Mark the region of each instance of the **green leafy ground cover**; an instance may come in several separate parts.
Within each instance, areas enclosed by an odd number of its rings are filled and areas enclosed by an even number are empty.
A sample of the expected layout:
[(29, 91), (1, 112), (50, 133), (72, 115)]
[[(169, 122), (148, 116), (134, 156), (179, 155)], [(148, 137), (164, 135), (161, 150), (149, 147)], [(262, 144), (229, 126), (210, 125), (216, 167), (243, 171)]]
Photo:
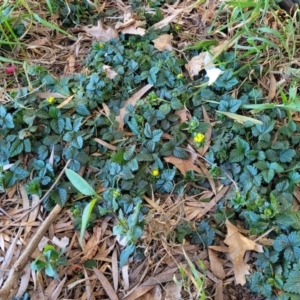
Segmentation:
[[(261, 68), (260, 60), (243, 61), (237, 56), (238, 46), (217, 56), (218, 67), (225, 72), (210, 87), (204, 74), (193, 81), (184, 76), (186, 59), (199, 54), (202, 50), (187, 50), (180, 56), (174, 51), (158, 52), (151, 42), (163, 33), (177, 32), (169, 25), (160, 30), (148, 30), (144, 36), (119, 35), (121, 39), (95, 43), (84, 64), (88, 71), (63, 77), (55, 77), (42, 66), (28, 65), (25, 72), (18, 75), (23, 87), (6, 93), (9, 102), (0, 105), (0, 187), (2, 192), (24, 180), (28, 195), (43, 196), (56, 179), (66, 161), (70, 161), (68, 169), (78, 172), (82, 166), (87, 166), (88, 171), (83, 176), (94, 191), (104, 189), (92, 199), (85, 197), (84, 201), (67, 202), (68, 195), (72, 194), (75, 199), (81, 199), (83, 195), (93, 195), (83, 191), (82, 183), (75, 189), (67, 178), (61, 180), (44, 200), (43, 205), (48, 212), (57, 204), (65, 205), (72, 211), (77, 229), (91, 228), (95, 219), (112, 214), (118, 220), (113, 229), (114, 234), (126, 238), (126, 245), (119, 257), (120, 268), (128, 262), (129, 257), (141, 255), (139, 245), (148, 211), (143, 199), (154, 194), (196, 195), (200, 193), (202, 188), (210, 188), (211, 183), (207, 177), (189, 170), (184, 177), (173, 165), (166, 162), (163, 158), (172, 155), (180, 159), (189, 159), (188, 143), (196, 149), (204, 145), (204, 136), (211, 124), (204, 121), (205, 111), (214, 120), (209, 149), (203, 159), (207, 165), (211, 177), (225, 186), (231, 185), (232, 192), (217, 204), (215, 213), (202, 220), (194, 228), (184, 221), (178, 224), (176, 231), (177, 241), (189, 240), (203, 249), (215, 243), (217, 233), (225, 231), (224, 223), (227, 218), (233, 223), (240, 222), (256, 236), (269, 232), (267, 237), (274, 241), (273, 246), (264, 246), (264, 253), (258, 253), (252, 272), (247, 278), (250, 290), (263, 296), (267, 299), (298, 299), (300, 288), (300, 222), (300, 212), (294, 209), (293, 195), (300, 181), (299, 164), (300, 125), (292, 117), (292, 111), (300, 111), (297, 93), (298, 79), (294, 77), (288, 89), (281, 91), (282, 103), (267, 103), (266, 93), (258, 84), (262, 72), (269, 72), (267, 68)], [(124, 130), (120, 130), (117, 118), (126, 100), (148, 83), (153, 87), (134, 105), (126, 106)], [(249, 33), (249, 40), (243, 56), (259, 57), (266, 46), (259, 35)], [(256, 7), (245, 11), (236, 5), (236, 18), (253, 17), (257, 11)], [(146, 15), (148, 28), (163, 17), (158, 7), (162, 4), (155, 2), (157, 10), (154, 16)], [(262, 122), (257, 125), (249, 120), (237, 123), (237, 116), (228, 117), (227, 113), (248, 116)], [(66, 97), (71, 97), (70, 101), (50, 96), (44, 100), (39, 97), (40, 92), (58, 93)], [(283, 38), (270, 31), (271, 39), (264, 38), (271, 49), (281, 47), (273, 38)], [(182, 123), (176, 111), (188, 108), (192, 118)], [(107, 64), (118, 74), (112, 79), (108, 78), (104, 68)], [(115, 146), (116, 151), (97, 142), (96, 138)], [(22, 160), (25, 155), (30, 157), (29, 165)], [(36, 260), (36, 269), (46, 268), (43, 262), (39, 268)], [(109, 114), (102, 112), (103, 103), (106, 107)], [(51, 265), (48, 274), (56, 274)], [(139, 2), (134, 0), (133, 7), (139, 7)], [(257, 110), (250, 115), (248, 108)], [(169, 141), (163, 136), (172, 136)], [(274, 57), (283, 55), (275, 52)]]

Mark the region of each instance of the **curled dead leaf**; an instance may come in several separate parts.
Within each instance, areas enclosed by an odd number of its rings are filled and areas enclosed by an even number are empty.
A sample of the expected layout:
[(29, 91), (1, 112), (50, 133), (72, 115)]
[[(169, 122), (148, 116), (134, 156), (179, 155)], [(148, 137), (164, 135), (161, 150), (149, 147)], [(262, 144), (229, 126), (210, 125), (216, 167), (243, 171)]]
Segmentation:
[(110, 27), (106, 27), (106, 30), (100, 21), (99, 20), (97, 26), (91, 26), (93, 27), (85, 26), (82, 28), (85, 32), (91, 36), (96, 39), (96, 41), (106, 42), (112, 39), (119, 39), (118, 34), (116, 30)]
[(158, 38), (153, 40), (154, 46), (157, 50), (162, 51), (166, 51), (164, 50), (171, 51), (172, 51), (171, 40), (173, 39), (173, 35), (171, 34), (164, 34), (158, 37)]
[(114, 79), (115, 76), (118, 75), (112, 68), (111, 70), (111, 66), (105, 65), (103, 67), (104, 72), (105, 72), (107, 77), (110, 79)]
[(244, 256), (246, 251), (251, 250), (258, 252), (263, 252), (263, 247), (260, 245), (242, 235), (239, 231), (237, 227), (236, 227), (231, 223), (227, 220), (226, 222), (227, 232), (228, 230), (224, 243), (229, 246), (228, 250), (229, 256), (233, 264), (234, 273), (235, 277), (236, 284), (244, 285), (246, 282), (245, 276), (249, 274), (250, 266), (244, 262)]

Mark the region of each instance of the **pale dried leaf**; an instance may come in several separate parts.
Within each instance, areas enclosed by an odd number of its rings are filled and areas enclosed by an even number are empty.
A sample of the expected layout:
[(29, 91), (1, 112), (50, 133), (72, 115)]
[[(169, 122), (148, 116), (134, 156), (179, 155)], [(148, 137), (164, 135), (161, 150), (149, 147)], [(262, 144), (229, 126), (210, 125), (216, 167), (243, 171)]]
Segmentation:
[(68, 104), (73, 99), (74, 95), (71, 96), (66, 99), (61, 103), (57, 106), (57, 108), (61, 108)]
[[(64, 287), (64, 285), (66, 281), (67, 277), (66, 276), (62, 279), (64, 280), (61, 280), (52, 293), (49, 298), (49, 300), (55, 300), (59, 299), (59, 298), (61, 294), (61, 292)], [(94, 298), (90, 298), (91, 300)]]
[(30, 49), (36, 48), (42, 46), (47, 45), (45, 44), (49, 44), (49, 39), (47, 38), (41, 38), (39, 39), (38, 39), (34, 41), (27, 45), (27, 48)]
[(173, 13), (162, 20), (153, 25), (151, 28), (153, 27), (154, 29), (158, 29), (162, 28), (167, 25), (175, 19), (178, 15), (184, 11), (184, 9), (175, 9)]
[(122, 267), (122, 276), (124, 284), (123, 285), (125, 290), (128, 290), (130, 285), (129, 282), (129, 277), (128, 270), (129, 272), (129, 267), (130, 266), (126, 265)]
[(147, 31), (143, 28), (139, 27), (145, 24), (145, 22), (140, 21), (136, 21), (135, 23), (130, 26), (127, 27), (122, 29), (121, 32), (123, 34), (128, 34), (144, 36), (146, 32)]
[(115, 248), (112, 255), (112, 273), (114, 289), (117, 293), (118, 287), (118, 282), (119, 278), (118, 269), (118, 264), (117, 251)]
[(86, 280), (85, 287), (85, 288), (87, 299), (92, 300), (96, 300), (93, 294), (93, 289), (90, 282), (86, 269), (84, 267), (83, 271), (84, 269), (84, 276)]
[(164, 299), (162, 297), (162, 291), (160, 286), (158, 285), (156, 285), (156, 286), (152, 288), (149, 292), (145, 294), (141, 297), (138, 299), (143, 300), (160, 300)]
[(111, 70), (111, 66), (105, 65), (103, 67), (104, 72), (105, 72), (107, 77), (110, 79), (114, 79), (115, 76), (118, 75), (112, 68)]
[(221, 191), (219, 191), (216, 195), (207, 205), (202, 211), (200, 215), (198, 215), (198, 219), (202, 217), (208, 213), (218, 202), (227, 192), (229, 188), (229, 186), (225, 186), (227, 187), (223, 187)]
[(270, 100), (274, 99), (274, 98), (276, 94), (277, 86), (277, 82), (274, 75), (271, 72), (270, 77), (270, 82), (268, 95), (268, 99)]
[(98, 249), (98, 245), (100, 241), (102, 232), (100, 227), (94, 227), (93, 230), (93, 234), (89, 240), (84, 248), (84, 252), (85, 254), (81, 259), (81, 263), (93, 258), (96, 254)]
[(102, 286), (109, 297), (110, 300), (119, 300), (119, 299), (116, 293), (106, 277), (104, 275), (102, 272), (95, 268), (93, 268), (95, 274), (98, 279), (102, 285)]
[(41, 253), (42, 252), (45, 246), (49, 243), (50, 239), (44, 236), (43, 236), (40, 241), (38, 245), (38, 249)]
[(73, 74), (75, 72), (75, 68), (76, 64), (75, 56), (71, 54), (67, 59), (68, 65), (66, 65), (65, 74)]
[(42, 93), (37, 93), (37, 96), (40, 98), (45, 99), (49, 97), (58, 98), (63, 98), (61, 99), (67, 98), (67, 97), (59, 93), (47, 92), (40, 92)]
[(4, 274), (7, 272), (4, 270), (8, 269), (12, 259), (17, 246), (17, 241), (18, 241), (22, 231), (23, 231), (23, 227), (19, 227), (18, 231), (12, 241), (5, 254), (4, 259), (1, 265), (0, 270), (0, 286), (1, 286), (4, 280)]
[(227, 229), (227, 233), (226, 238), (224, 241), (229, 247), (229, 256), (233, 264), (234, 271), (236, 284), (244, 285), (246, 282), (245, 276), (249, 274), (249, 270), (250, 266), (244, 262), (244, 256), (246, 251), (251, 250), (258, 252), (263, 252), (263, 247), (260, 245), (242, 235), (239, 231), (237, 227), (236, 227), (231, 223), (227, 220), (226, 223)]
[(60, 239), (55, 236), (52, 239), (52, 243), (57, 246), (61, 249), (62, 249), (66, 248), (69, 244), (69, 240), (70, 241), (68, 237), (63, 237)]
[(187, 70), (192, 81), (194, 78), (194, 76), (198, 75), (201, 70), (205, 69), (206, 73), (206, 75), (209, 79), (208, 84), (209, 85), (213, 84), (217, 79), (223, 72), (223, 71), (218, 68), (216, 68), (212, 61), (212, 59), (211, 55), (207, 52), (202, 52), (197, 56), (193, 57), (186, 65), (185, 63), (185, 67)]
[(193, 57), (192, 58), (186, 65), (185, 63), (185, 67), (189, 74), (191, 80), (195, 79), (194, 78), (194, 76), (198, 75), (200, 71), (204, 69), (204, 61), (206, 54), (206, 52), (203, 52), (198, 55)]
[(18, 291), (16, 295), (16, 298), (20, 298), (26, 291), (27, 290), (30, 278), (30, 264), (28, 263), (25, 267), (22, 273), (21, 279), (20, 280), (19, 287)]
[(120, 235), (116, 235), (116, 239), (119, 244), (124, 247), (127, 245), (127, 239), (125, 235), (121, 240), (121, 236)]
[(174, 282), (170, 282), (165, 288), (165, 300), (180, 300), (182, 299), (181, 292), (182, 288), (182, 284), (177, 284)]
[(88, 34), (93, 37), (96, 41), (101, 42), (106, 42), (112, 39), (119, 39), (118, 34), (116, 30), (110, 27), (104, 28), (101, 21), (98, 21), (98, 22), (97, 26), (87, 27), (89, 26), (83, 26), (82, 29)]
[(210, 248), (208, 248), (208, 251), (210, 263), (210, 268), (214, 275), (219, 279), (224, 279), (226, 274), (225, 273), (222, 262), (220, 260), (216, 254), (215, 251)]
[(187, 108), (183, 108), (185, 109), (175, 111), (174, 114), (178, 116), (179, 116), (180, 119), (179, 124), (180, 124), (187, 121), (191, 118), (191, 114), (189, 110)]
[(126, 101), (123, 108), (120, 109), (119, 117), (118, 115), (116, 118), (117, 122), (118, 120), (119, 125), (118, 129), (121, 130), (123, 130), (124, 124), (124, 117), (126, 113), (126, 107), (130, 104), (134, 106), (137, 101), (141, 99), (141, 98), (147, 91), (151, 89), (153, 85), (149, 84), (148, 84), (142, 88), (137, 92), (129, 98)]
[(153, 40), (154, 46), (154, 47), (160, 51), (172, 51), (173, 49), (171, 45), (171, 42), (173, 38), (173, 35), (171, 34), (164, 34), (158, 37), (158, 38)]
[(223, 290), (223, 283), (221, 280), (219, 283), (218, 282), (216, 286), (214, 300), (222, 300), (224, 299), (223, 295), (224, 297)]
[(97, 138), (94, 138), (95, 141), (105, 147), (113, 151), (116, 151), (118, 148), (117, 147), (110, 144), (101, 139)]

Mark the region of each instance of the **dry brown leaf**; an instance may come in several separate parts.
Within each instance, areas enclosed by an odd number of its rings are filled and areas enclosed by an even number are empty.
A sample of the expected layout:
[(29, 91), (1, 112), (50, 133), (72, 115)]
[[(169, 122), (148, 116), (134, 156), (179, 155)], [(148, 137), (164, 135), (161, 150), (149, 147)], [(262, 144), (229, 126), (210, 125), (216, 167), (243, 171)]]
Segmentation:
[(198, 75), (200, 71), (204, 69), (204, 61), (207, 52), (203, 52), (198, 55), (193, 57), (192, 58), (186, 65), (185, 63), (185, 67), (189, 74), (191, 80), (195, 79), (194, 78), (194, 76)]
[(162, 294), (161, 287), (158, 285), (156, 285), (156, 286), (152, 288), (149, 292), (145, 294), (141, 297), (140, 296), (139, 300), (162, 300), (163, 298), (162, 299)]
[(127, 34), (138, 35), (142, 36), (145, 35), (146, 31), (144, 28), (138, 27), (145, 24), (145, 22), (140, 21), (136, 21), (135, 23), (130, 26), (127, 27), (122, 29), (121, 32), (123, 34)]
[[(49, 298), (47, 299), (52, 300), (56, 300), (60, 298), (61, 292), (64, 287), (64, 285), (66, 281), (67, 277), (65, 276), (63, 280), (56, 284), (56, 286), (52, 293), (51, 293)], [(50, 294), (45, 292), (46, 295), (48, 295)], [(95, 298), (88, 298), (92, 300)], [(88, 283), (85, 284), (88, 285)]]
[(224, 279), (226, 274), (225, 273), (222, 262), (220, 260), (216, 254), (215, 251), (210, 248), (208, 248), (209, 259), (210, 263), (210, 268), (213, 273), (217, 278), (221, 280)]
[(170, 282), (165, 288), (165, 300), (178, 300), (182, 299), (181, 293), (182, 287), (182, 285), (178, 284), (177, 284), (174, 282)]
[(153, 27), (154, 29), (158, 29), (162, 28), (167, 25), (175, 19), (178, 15), (184, 11), (184, 9), (175, 9), (173, 13), (157, 23), (152, 26), (151, 28)]
[(141, 99), (141, 98), (147, 91), (151, 89), (153, 85), (149, 84), (148, 84), (142, 88), (137, 92), (129, 98), (126, 101), (123, 108), (120, 109), (119, 117), (118, 115), (116, 118), (117, 122), (118, 120), (119, 125), (118, 129), (121, 130), (123, 130), (124, 124), (124, 117), (126, 113), (126, 107), (130, 104), (134, 106), (137, 101)]
[(68, 104), (70, 101), (71, 103), (71, 101), (75, 95), (73, 95), (71, 96), (66, 99), (61, 103), (57, 106), (57, 108), (61, 108)]
[(40, 92), (42, 93), (37, 93), (37, 96), (40, 98), (45, 99), (49, 97), (58, 98), (67, 98), (67, 97), (59, 93), (47, 92)]
[(68, 64), (66, 66), (64, 72), (64, 74), (73, 74), (75, 71), (76, 62), (75, 57), (72, 53), (67, 59)]
[(106, 42), (112, 39), (119, 39), (118, 34), (118, 32), (114, 29), (110, 27), (104, 28), (101, 21), (98, 21), (98, 22), (97, 26), (87, 27), (89, 26), (83, 26), (82, 28), (85, 32), (91, 36), (96, 39), (96, 41), (102, 42)]
[(20, 279), (19, 287), (18, 291), (16, 295), (16, 298), (21, 298), (21, 296), (25, 293), (28, 288), (28, 286), (30, 278), (30, 264), (28, 263), (24, 269), (22, 275)]
[(117, 291), (118, 289), (118, 279), (119, 281), (118, 266), (117, 251), (115, 248), (112, 255), (112, 272), (113, 282), (114, 290)]
[(158, 284), (173, 281), (174, 277), (174, 273), (179, 269), (175, 268), (174, 268), (169, 270), (164, 273), (159, 274), (154, 277), (152, 277), (147, 280), (141, 285), (137, 287), (134, 291), (127, 296), (122, 299), (124, 300), (135, 300), (137, 299), (149, 291)]
[(173, 39), (173, 35), (171, 34), (164, 34), (158, 37), (158, 38), (153, 40), (154, 46), (154, 47), (160, 51), (172, 51), (173, 49), (171, 45), (171, 40)]
[(227, 187), (223, 187), (221, 191), (219, 191), (216, 195), (206, 206), (203, 210), (200, 215), (197, 216), (198, 220), (199, 219), (208, 213), (218, 202), (227, 192), (229, 188), (229, 186), (225, 186)]
[(106, 277), (104, 275), (102, 272), (95, 268), (93, 268), (95, 274), (108, 296), (110, 300), (119, 300), (119, 299), (116, 293)]
[(270, 82), (268, 95), (268, 99), (271, 100), (275, 97), (277, 88), (277, 82), (275, 77), (271, 72), (270, 77)]
[(258, 252), (263, 252), (263, 247), (257, 244), (253, 241), (247, 238), (240, 233), (237, 227), (236, 227), (231, 223), (227, 219), (226, 223), (227, 229), (227, 233), (226, 238), (224, 241), (229, 247), (229, 256), (233, 264), (234, 271), (236, 284), (244, 285), (246, 282), (245, 276), (249, 274), (249, 270), (250, 266), (244, 262), (244, 256), (246, 251), (251, 250)]
[(185, 109), (175, 111), (174, 114), (178, 116), (179, 116), (180, 119), (179, 124), (180, 124), (187, 121), (191, 118), (191, 114), (189, 110), (187, 108), (183, 108)]
[(122, 271), (123, 286), (124, 290), (128, 290), (130, 286), (129, 273), (128, 274), (129, 269), (128, 265), (124, 265), (126, 266), (123, 266), (121, 271)]
[(84, 249), (85, 254), (81, 259), (81, 263), (85, 262), (85, 261), (93, 258), (96, 254), (98, 249), (98, 245), (100, 241), (102, 233), (102, 232), (101, 228), (97, 227), (94, 227), (93, 230), (93, 234), (87, 243)]
[(184, 175), (185, 175), (187, 171), (193, 170), (198, 173), (202, 173), (201, 169), (198, 167), (194, 165), (194, 164), (189, 155), (189, 159), (185, 159), (176, 158), (176, 157), (172, 155), (170, 156), (164, 157), (164, 160), (172, 164)]
[(122, 22), (117, 22), (116, 26), (115, 24), (115, 29), (120, 31), (123, 34), (130, 34), (143, 36), (146, 32), (146, 30), (145, 29), (140, 27), (146, 24), (146, 22), (137, 20), (135, 19), (136, 15), (134, 17), (131, 12), (125, 12), (124, 16), (124, 20), (122, 24)]
[(217, 283), (215, 291), (215, 295), (214, 300), (222, 300), (224, 299), (223, 295), (224, 297), (223, 290), (223, 282), (221, 281), (218, 283)]
[(28, 50), (29, 49), (32, 49), (38, 47), (43, 46), (47, 44), (49, 44), (49, 39), (47, 38), (41, 38), (39, 39), (38, 39), (34, 41), (27, 45)]
[(92, 300), (96, 300), (93, 294), (93, 288), (90, 282), (90, 279), (85, 268), (83, 268), (84, 274), (84, 276), (86, 280), (85, 287), (86, 295), (87, 299)]
[(107, 77), (110, 79), (114, 79), (115, 76), (118, 75), (112, 68), (111, 70), (111, 66), (105, 65), (103, 67), (104, 72), (105, 72)]
[(70, 241), (68, 237), (64, 236), (66, 237), (63, 237), (60, 239), (55, 236), (52, 239), (52, 243), (57, 246), (61, 249), (65, 249), (69, 244), (69, 240)]
[(101, 139), (97, 138), (94, 138), (95, 141), (101, 145), (113, 151), (116, 151), (118, 148), (117, 147), (110, 144), (106, 142)]
[(208, 84), (209, 85), (213, 84), (217, 79), (223, 72), (223, 71), (218, 68), (215, 67), (212, 56), (207, 52), (203, 52), (197, 56), (193, 57), (185, 66), (190, 76), (191, 80), (194, 80), (194, 76), (199, 74), (198, 73), (203, 69), (205, 69), (206, 73), (206, 75), (209, 79)]

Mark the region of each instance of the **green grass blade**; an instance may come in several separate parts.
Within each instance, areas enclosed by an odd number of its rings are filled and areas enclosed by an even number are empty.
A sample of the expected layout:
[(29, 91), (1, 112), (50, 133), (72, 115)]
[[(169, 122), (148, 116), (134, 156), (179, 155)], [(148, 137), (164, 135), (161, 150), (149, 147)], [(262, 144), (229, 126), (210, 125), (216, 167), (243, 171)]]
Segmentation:
[(235, 120), (240, 123), (244, 123), (248, 121), (253, 123), (254, 124), (263, 125), (263, 122), (259, 120), (253, 118), (240, 115), (234, 113), (219, 111), (216, 110), (216, 112), (224, 115)]
[(72, 37), (72, 35), (67, 32), (63, 30), (57, 26), (47, 21), (39, 16), (38, 14), (34, 13), (33, 16), (35, 20), (45, 26), (54, 30), (56, 30), (67, 36)]
[(80, 240), (79, 238), (80, 245), (82, 245), (83, 237), (85, 231), (89, 220), (93, 209), (95, 205), (98, 200), (97, 198), (94, 198), (84, 209), (82, 217), (81, 229), (80, 234)]

